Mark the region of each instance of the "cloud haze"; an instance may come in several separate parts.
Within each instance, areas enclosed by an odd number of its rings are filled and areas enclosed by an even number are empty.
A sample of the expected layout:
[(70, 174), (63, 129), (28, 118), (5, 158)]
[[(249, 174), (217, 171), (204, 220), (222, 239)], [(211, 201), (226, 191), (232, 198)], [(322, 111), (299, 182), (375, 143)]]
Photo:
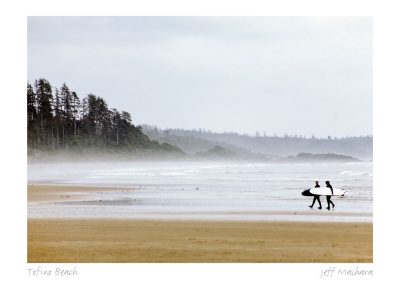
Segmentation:
[(59, 88), (64, 81), (82, 97), (89, 92), (105, 98), (111, 107), (131, 112), (135, 123), (153, 124), (165, 128), (202, 128), (218, 131), (256, 132), (326, 136), (366, 135), (372, 133), (372, 18), (367, 17), (165, 17), (28, 17), (28, 81), (44, 77)]

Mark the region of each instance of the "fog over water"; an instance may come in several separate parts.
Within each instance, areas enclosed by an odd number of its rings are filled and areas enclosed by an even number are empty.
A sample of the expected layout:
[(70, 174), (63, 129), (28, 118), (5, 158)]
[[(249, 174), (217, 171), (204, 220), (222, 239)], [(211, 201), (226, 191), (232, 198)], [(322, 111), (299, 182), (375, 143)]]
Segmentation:
[[(282, 164), (239, 162), (165, 162), (82, 163), (78, 164), (37, 164), (29, 166), (28, 182), (41, 183), (98, 185), (105, 186), (121, 186), (127, 188), (109, 193), (82, 193), (82, 198), (75, 200), (64, 199), (57, 202), (31, 204), (28, 209), (28, 217), (101, 217), (151, 219), (202, 219), (249, 220), (342, 221), (372, 221), (372, 162), (352, 163), (308, 163)], [(325, 180), (330, 180), (334, 187), (342, 188), (348, 191), (346, 197), (333, 197), (336, 206), (334, 211), (326, 211), (326, 198), (320, 197), (325, 210), (309, 209), (312, 198), (300, 196), (302, 191), (314, 186), (315, 180), (320, 180), (322, 185)]]

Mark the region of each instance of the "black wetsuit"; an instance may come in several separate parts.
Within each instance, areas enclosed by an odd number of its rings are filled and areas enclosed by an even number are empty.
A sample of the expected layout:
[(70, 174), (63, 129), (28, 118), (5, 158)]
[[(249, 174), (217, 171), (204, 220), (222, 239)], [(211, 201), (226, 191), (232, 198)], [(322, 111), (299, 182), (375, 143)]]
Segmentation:
[[(319, 205), (319, 209), (323, 208), (322, 207), (320, 199), (320, 196), (316, 195), (315, 195), (313, 199), (312, 205), (310, 207), (312, 208), (316, 200), (317, 202), (318, 200)], [(319, 188), (321, 186), (317, 184), (316, 186), (315, 184), (315, 188)]]
[[(332, 204), (332, 208), (336, 207), (335, 206), (333, 202), (331, 200), (331, 195), (327, 195), (326, 197), (328, 205), (327, 209), (330, 210), (330, 204)], [(329, 183), (326, 187), (330, 188), (330, 189), (332, 193), (333, 196), (333, 189), (331, 185)]]

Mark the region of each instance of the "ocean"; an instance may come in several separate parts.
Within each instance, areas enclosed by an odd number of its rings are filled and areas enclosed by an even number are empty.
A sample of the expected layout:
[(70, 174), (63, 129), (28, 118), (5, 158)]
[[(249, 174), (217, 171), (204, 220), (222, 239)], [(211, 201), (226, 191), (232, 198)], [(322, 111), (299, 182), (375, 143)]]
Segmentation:
[[(64, 199), (54, 202), (36, 202), (28, 204), (28, 218), (114, 218), (147, 219), (272, 221), (305, 221), (372, 222), (373, 212), (373, 162), (331, 163), (263, 163), (241, 162), (156, 161), (136, 162), (104, 162), (49, 164), (28, 164), (28, 183), (75, 184), (93, 186), (118, 186), (123, 188), (114, 192), (94, 192), (90, 194), (82, 193), (79, 199)], [(312, 201), (312, 197), (303, 197), (301, 192), (314, 186), (317, 179), (322, 187), (327, 179), (333, 186), (347, 190), (345, 197), (332, 197), (335, 206), (334, 210), (327, 211), (325, 197), (321, 197), (323, 209), (317, 210), (318, 204), (314, 204), (314, 210), (308, 207)]]

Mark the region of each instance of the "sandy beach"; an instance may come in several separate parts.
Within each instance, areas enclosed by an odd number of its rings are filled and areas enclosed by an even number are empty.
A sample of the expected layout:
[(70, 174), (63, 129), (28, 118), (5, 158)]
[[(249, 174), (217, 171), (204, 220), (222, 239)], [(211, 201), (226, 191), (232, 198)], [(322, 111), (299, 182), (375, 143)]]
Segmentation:
[[(113, 186), (107, 187), (88, 186), (76, 185), (65, 185), (43, 184), (28, 184), (27, 194), (28, 202), (41, 202), (58, 201), (64, 199), (77, 199), (81, 198), (85, 196), (83, 193), (103, 192), (103, 193), (127, 189)], [(79, 193), (79, 195), (75, 195), (74, 193)]]
[(228, 222), (168, 221), (104, 220), (44, 220), (28, 220), (28, 262), (110, 262), (114, 263), (125, 262), (311, 262), (372, 262), (372, 224), (334, 223), (254, 222)]
[[(136, 220), (107, 218), (99, 219), (33, 218), (28, 220), (28, 262), (77, 262), (81, 263), (102, 262), (256, 262), (372, 262), (373, 227), (371, 223), (302, 222), (262, 221), (208, 221)], [(75, 198), (73, 192), (106, 192), (121, 188), (49, 185), (32, 185), (28, 185), (28, 202), (33, 203), (53, 200), (66, 197)]]

